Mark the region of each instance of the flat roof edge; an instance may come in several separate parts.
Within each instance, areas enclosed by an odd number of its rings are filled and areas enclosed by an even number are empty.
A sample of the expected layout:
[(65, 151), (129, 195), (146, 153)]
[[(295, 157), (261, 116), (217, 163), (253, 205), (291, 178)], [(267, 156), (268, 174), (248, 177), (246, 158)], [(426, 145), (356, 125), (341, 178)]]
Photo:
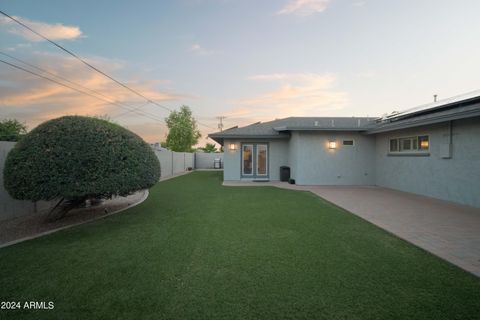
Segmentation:
[(345, 128), (337, 127), (284, 127), (280, 128), (274, 128), (274, 130), (279, 131), (331, 131), (355, 131), (362, 132), (368, 130), (369, 127), (354, 127), (356, 128), (349, 127)]
[(389, 125), (384, 127), (377, 128), (373, 128), (364, 132), (367, 134), (374, 134), (392, 131), (427, 125), (456, 120), (480, 116), (480, 110), (471, 110), (464, 112), (455, 114), (447, 115), (441, 115), (434, 118), (425, 119), (421, 119), (416, 121), (413, 119), (407, 119), (396, 122), (389, 123)]

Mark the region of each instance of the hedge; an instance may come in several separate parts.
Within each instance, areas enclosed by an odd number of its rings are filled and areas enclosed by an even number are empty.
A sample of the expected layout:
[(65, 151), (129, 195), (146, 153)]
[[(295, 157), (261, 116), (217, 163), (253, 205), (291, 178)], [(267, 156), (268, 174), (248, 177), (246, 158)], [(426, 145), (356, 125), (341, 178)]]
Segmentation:
[(91, 198), (108, 198), (114, 195), (124, 196), (139, 190), (153, 186), (160, 178), (160, 163), (149, 145), (138, 136), (130, 131), (116, 124), (101, 119), (79, 116), (66, 116), (45, 122), (27, 134), (15, 146), (7, 156), (4, 171), (4, 186), (14, 199), (36, 201), (41, 200)]

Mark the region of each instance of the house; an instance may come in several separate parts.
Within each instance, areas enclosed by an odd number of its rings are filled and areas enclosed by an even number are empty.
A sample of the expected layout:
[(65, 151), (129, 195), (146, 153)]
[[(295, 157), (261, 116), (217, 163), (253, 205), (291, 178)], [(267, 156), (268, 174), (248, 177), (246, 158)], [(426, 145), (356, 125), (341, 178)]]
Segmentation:
[(377, 118), (291, 117), (263, 123), (259, 122), (243, 127), (234, 127), (208, 136), (224, 146), (224, 181), (257, 180), (280, 180), (280, 166), (290, 167), (290, 177), (299, 185), (373, 185), (395, 189), (473, 206), (480, 208), (480, 92), (459, 96)]

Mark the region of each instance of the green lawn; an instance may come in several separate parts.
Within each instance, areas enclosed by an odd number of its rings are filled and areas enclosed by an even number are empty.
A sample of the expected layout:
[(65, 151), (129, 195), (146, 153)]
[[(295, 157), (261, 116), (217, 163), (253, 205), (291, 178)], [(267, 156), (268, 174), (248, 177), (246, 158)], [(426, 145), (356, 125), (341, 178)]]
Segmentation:
[(262, 187), (221, 187), (221, 174), (214, 172), (197, 172), (157, 184), (144, 203), (127, 211), (102, 220), (0, 250), (0, 301), (54, 301), (54, 310), (0, 311), (0, 319), (297, 319), (480, 319), (480, 279), (393, 236), (349, 213), (332, 205), (309, 193)]

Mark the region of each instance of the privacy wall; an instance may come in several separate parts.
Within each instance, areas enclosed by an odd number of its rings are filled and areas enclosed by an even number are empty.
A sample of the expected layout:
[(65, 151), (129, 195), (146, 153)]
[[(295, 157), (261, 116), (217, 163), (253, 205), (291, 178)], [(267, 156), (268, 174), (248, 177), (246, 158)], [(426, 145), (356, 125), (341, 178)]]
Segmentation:
[(163, 179), (186, 171), (194, 169), (194, 153), (174, 152), (163, 148), (161, 149), (153, 149), (156, 155), (160, 162), (161, 168), (161, 179)]
[(198, 152), (194, 154), (195, 158), (195, 169), (214, 169), (214, 163), (216, 159), (220, 159), (223, 169), (223, 153), (206, 153)]

